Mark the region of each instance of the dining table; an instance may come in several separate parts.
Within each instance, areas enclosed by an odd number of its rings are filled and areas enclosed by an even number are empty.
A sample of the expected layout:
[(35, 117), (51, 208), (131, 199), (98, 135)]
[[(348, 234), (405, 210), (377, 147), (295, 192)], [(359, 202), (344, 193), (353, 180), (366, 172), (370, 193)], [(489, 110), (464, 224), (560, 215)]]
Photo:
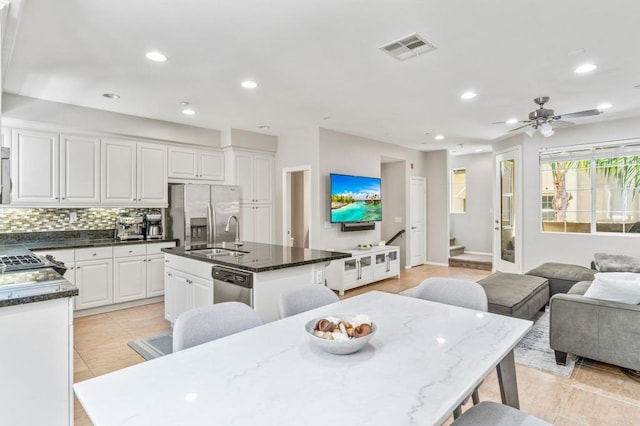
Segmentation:
[[(439, 425), (445, 421), (495, 367), (503, 403), (518, 408), (519, 403), (513, 349), (533, 325), (530, 321), (428, 301), (408, 296), (375, 291), (365, 293), (263, 325), (75, 384), (74, 392), (94, 425), (368, 425)], [(314, 344), (304, 325), (308, 322), (329, 316), (340, 317), (367, 315), (375, 325), (376, 332), (363, 348), (353, 354), (337, 355), (325, 352)]]

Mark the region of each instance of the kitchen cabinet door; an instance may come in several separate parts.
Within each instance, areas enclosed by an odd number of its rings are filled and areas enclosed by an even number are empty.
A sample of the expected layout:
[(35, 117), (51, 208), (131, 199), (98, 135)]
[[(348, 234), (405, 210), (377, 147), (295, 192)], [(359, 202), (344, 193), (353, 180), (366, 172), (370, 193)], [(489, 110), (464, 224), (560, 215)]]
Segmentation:
[(155, 255), (153, 256), (147, 257), (146, 266), (146, 297), (162, 296), (165, 292), (164, 271), (164, 255)]
[(195, 179), (198, 174), (198, 156), (195, 150), (187, 148), (169, 147), (168, 150), (168, 177), (173, 178)]
[(167, 161), (167, 152), (165, 147), (151, 144), (137, 143), (137, 204), (168, 205)]
[(113, 302), (116, 303), (145, 298), (146, 294), (146, 256), (132, 256), (134, 257), (115, 258), (113, 264), (114, 273), (113, 282)]
[(238, 153), (235, 156), (236, 175), (235, 178), (236, 185), (240, 186), (240, 203), (243, 204), (254, 203), (253, 188), (253, 181), (254, 177), (253, 166), (253, 158), (252, 154)]
[(189, 285), (184, 274), (169, 268), (165, 268), (165, 318), (173, 324), (180, 314), (187, 311), (190, 307), (191, 303), (191, 294)]
[(76, 310), (91, 308), (111, 304), (113, 300), (112, 270), (113, 262), (111, 258), (86, 261), (76, 261), (76, 285), (79, 290), (79, 294), (76, 298), (76, 302), (75, 306)]
[(200, 278), (193, 276), (188, 277), (188, 282), (191, 288), (191, 309), (196, 308), (207, 306), (213, 304), (213, 280), (204, 280)]
[(273, 177), (273, 157), (255, 155), (254, 160), (253, 196), (255, 203), (272, 203)]
[(12, 133), (11, 156), (12, 196), (12, 204), (59, 203), (59, 138), (58, 133), (14, 129)]
[(100, 140), (96, 138), (61, 135), (60, 148), (60, 202), (64, 204), (84, 204), (95, 206), (100, 203)]
[(111, 140), (102, 140), (101, 158), (102, 186), (101, 194), (102, 204), (121, 205), (131, 205), (137, 202), (136, 152), (136, 147), (135, 143), (127, 141)]
[(199, 173), (198, 178), (206, 180), (214, 180), (223, 181), (225, 178), (225, 161), (223, 152), (205, 151), (201, 151), (198, 156), (199, 168)]
[(254, 220), (253, 229), (253, 239), (252, 241), (260, 243), (271, 244), (273, 243), (273, 209), (271, 205), (256, 205), (253, 209)]

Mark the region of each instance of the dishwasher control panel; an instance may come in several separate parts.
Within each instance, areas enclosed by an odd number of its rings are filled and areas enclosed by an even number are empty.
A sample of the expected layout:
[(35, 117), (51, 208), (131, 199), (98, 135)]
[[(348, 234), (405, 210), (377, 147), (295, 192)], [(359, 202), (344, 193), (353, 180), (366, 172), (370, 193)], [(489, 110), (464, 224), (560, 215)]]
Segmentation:
[(253, 288), (253, 274), (250, 272), (240, 270), (216, 265), (212, 267), (212, 279), (229, 283), (248, 288)]

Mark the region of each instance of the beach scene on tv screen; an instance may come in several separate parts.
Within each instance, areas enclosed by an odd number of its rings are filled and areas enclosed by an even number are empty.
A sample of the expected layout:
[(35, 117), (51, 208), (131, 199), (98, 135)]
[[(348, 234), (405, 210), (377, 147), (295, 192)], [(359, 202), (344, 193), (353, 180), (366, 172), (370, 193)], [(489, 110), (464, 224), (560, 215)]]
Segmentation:
[(343, 175), (331, 175), (331, 222), (355, 222), (378, 221), (382, 220), (381, 198), (380, 179), (364, 177)]

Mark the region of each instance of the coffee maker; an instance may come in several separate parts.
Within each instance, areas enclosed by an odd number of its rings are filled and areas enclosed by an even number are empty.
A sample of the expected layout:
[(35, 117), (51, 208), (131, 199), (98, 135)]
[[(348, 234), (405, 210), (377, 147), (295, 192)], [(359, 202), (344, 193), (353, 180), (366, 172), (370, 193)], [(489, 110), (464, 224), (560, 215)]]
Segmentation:
[(117, 225), (118, 223), (117, 232), (117, 239), (122, 240), (140, 240), (144, 239), (143, 226), (143, 216), (134, 216), (122, 215), (118, 217)]
[(145, 230), (144, 235), (147, 240), (154, 239), (163, 239), (162, 218), (162, 214), (145, 214), (144, 225)]

